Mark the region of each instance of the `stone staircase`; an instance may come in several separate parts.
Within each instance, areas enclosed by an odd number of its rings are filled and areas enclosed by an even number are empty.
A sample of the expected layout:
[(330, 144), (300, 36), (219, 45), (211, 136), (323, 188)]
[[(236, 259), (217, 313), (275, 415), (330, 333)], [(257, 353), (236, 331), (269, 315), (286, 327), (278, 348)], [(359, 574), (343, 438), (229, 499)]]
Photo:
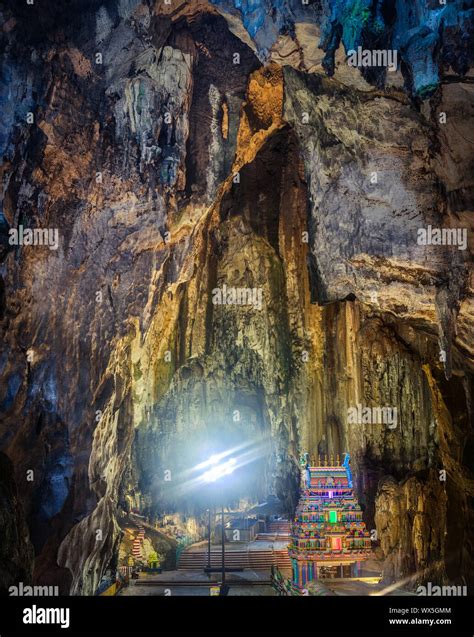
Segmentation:
[[(225, 559), (225, 566), (228, 568), (239, 568), (255, 570), (270, 570), (272, 565), (282, 568), (291, 568), (291, 562), (288, 553), (286, 549), (262, 549), (248, 550), (244, 547), (242, 550), (236, 549), (229, 550), (226, 544)], [(203, 548), (202, 550), (186, 550), (181, 553), (177, 566), (178, 570), (203, 570), (207, 563), (207, 550)], [(211, 567), (217, 568), (222, 566), (221, 557), (221, 551), (220, 547), (213, 547), (211, 550)]]
[(290, 533), (290, 522), (287, 520), (276, 520), (278, 521), (273, 521), (268, 524), (267, 532), (259, 532), (256, 538), (258, 540), (283, 540), (287, 538), (289, 539)]
[(269, 523), (268, 528), (268, 532), (273, 533), (277, 533), (280, 535), (284, 535), (289, 536), (290, 532), (290, 524), (289, 520), (276, 520), (278, 521), (273, 521)]

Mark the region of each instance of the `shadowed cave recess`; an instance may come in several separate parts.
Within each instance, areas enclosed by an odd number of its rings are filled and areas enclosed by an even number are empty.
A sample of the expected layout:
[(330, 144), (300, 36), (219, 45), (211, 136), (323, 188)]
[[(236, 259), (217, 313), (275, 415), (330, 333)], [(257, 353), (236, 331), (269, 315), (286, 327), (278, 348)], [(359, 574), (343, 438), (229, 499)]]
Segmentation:
[[(6, 0), (0, 8), (2, 201), (0, 213), (0, 516), (3, 538), (0, 550), (0, 589), (19, 582), (58, 585), (63, 594), (94, 595), (106, 571), (117, 566), (125, 522), (134, 511), (155, 525), (166, 519), (193, 540), (205, 539), (207, 500), (202, 490), (187, 490), (187, 471), (212, 454), (235, 448), (245, 459), (232, 488), (224, 493), (226, 508), (246, 510), (274, 496), (286, 518), (293, 514), (298, 498), (301, 453), (350, 455), (355, 491), (368, 529), (377, 531), (373, 548), (386, 582), (474, 584), (473, 284), (471, 263), (474, 175), (472, 50), (474, 11), (468, 1), (452, 0), (446, 5), (423, 0), (307, 0), (205, 1), (76, 0), (28, 4)], [(348, 52), (359, 48), (397, 50), (398, 69), (349, 66)], [(467, 229), (468, 247), (418, 243), (418, 230), (426, 227)], [(58, 228), (58, 246), (10, 245), (11, 228)], [(397, 426), (349, 422), (348, 411), (358, 406), (397, 408)], [(215, 291), (225, 287), (255, 290), (254, 304), (215, 303)], [(162, 527), (157, 535), (159, 548), (172, 568), (177, 540)]]

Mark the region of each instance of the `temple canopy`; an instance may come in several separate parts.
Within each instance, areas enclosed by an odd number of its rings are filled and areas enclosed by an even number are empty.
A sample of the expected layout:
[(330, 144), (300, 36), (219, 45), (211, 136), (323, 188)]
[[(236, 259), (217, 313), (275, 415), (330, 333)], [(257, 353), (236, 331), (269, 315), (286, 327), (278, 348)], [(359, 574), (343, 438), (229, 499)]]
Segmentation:
[(312, 466), (309, 456), (305, 454), (302, 459), (302, 480), (300, 497), (292, 527), (291, 540), (288, 550), (292, 561), (293, 571), (293, 582), (297, 585), (303, 587), (309, 582), (318, 578), (321, 567), (339, 566), (342, 574), (345, 566), (350, 566), (353, 577), (359, 574), (360, 562), (369, 557), (371, 552), (371, 540), (362, 518), (362, 511), (354, 495), (348, 454), (346, 454), (342, 466), (337, 458), (337, 464), (329, 464)]

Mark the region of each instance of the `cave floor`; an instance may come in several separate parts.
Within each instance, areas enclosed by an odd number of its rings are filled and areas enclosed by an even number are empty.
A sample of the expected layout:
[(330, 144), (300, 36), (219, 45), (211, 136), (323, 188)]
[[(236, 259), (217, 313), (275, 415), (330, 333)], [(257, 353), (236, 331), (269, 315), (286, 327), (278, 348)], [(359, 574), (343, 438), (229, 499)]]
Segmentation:
[[(131, 585), (120, 591), (119, 595), (128, 596), (162, 596), (166, 595), (181, 596), (209, 596), (209, 587), (217, 585), (219, 577), (218, 572), (210, 576), (199, 570), (175, 570), (152, 575), (148, 574), (140, 574), (140, 579), (131, 581)], [(227, 582), (230, 588), (229, 596), (276, 596), (275, 592), (269, 584), (270, 574), (268, 570), (245, 570), (241, 572), (227, 574)], [(322, 587), (328, 589), (328, 594), (334, 594), (340, 596), (360, 595), (364, 596), (381, 594), (386, 587), (378, 581), (377, 577), (367, 575), (359, 578), (341, 578), (320, 580)], [(414, 593), (401, 588), (385, 591), (388, 596), (410, 596)], [(282, 570), (283, 577), (289, 577), (290, 573)]]
[[(146, 574), (140, 574), (140, 579), (132, 581), (130, 585), (121, 591), (118, 595), (131, 596), (163, 596), (168, 589), (167, 595), (180, 596), (209, 596), (209, 587), (218, 584), (219, 574), (215, 572), (211, 577), (202, 571), (192, 570), (175, 570), (152, 575)], [(229, 573), (226, 578), (230, 588), (229, 596), (272, 596), (277, 595), (269, 583), (270, 575), (267, 570), (261, 571), (246, 570), (238, 573)]]
[[(346, 578), (321, 580), (328, 589), (337, 595), (342, 596), (360, 595), (367, 596), (381, 594), (386, 587), (369, 577), (363, 577), (361, 578), (354, 578), (350, 579)], [(384, 593), (389, 596), (411, 596), (415, 593), (400, 588)]]

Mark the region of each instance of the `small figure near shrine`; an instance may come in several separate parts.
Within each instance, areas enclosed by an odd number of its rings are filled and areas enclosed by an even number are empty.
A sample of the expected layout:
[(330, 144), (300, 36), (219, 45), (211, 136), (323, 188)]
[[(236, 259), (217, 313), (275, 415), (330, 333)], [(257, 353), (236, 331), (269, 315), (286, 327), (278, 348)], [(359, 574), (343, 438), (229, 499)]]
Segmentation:
[(318, 445), (318, 454), (321, 458), (322, 457), (326, 456), (328, 452), (326, 438), (325, 434), (323, 432), (323, 434), (320, 441)]
[(161, 573), (161, 564), (163, 559), (161, 555), (159, 554), (151, 547), (151, 550), (148, 551), (146, 558), (146, 567), (143, 569), (148, 573)]
[(300, 458), (300, 465), (303, 473), (304, 470), (304, 476), (306, 487), (307, 488), (309, 488), (310, 484), (310, 470), (309, 472), (310, 460), (309, 455), (308, 453), (304, 453)]
[(157, 553), (155, 551), (151, 551), (149, 554), (148, 559), (148, 566), (150, 570), (158, 569), (159, 567), (159, 562)]

